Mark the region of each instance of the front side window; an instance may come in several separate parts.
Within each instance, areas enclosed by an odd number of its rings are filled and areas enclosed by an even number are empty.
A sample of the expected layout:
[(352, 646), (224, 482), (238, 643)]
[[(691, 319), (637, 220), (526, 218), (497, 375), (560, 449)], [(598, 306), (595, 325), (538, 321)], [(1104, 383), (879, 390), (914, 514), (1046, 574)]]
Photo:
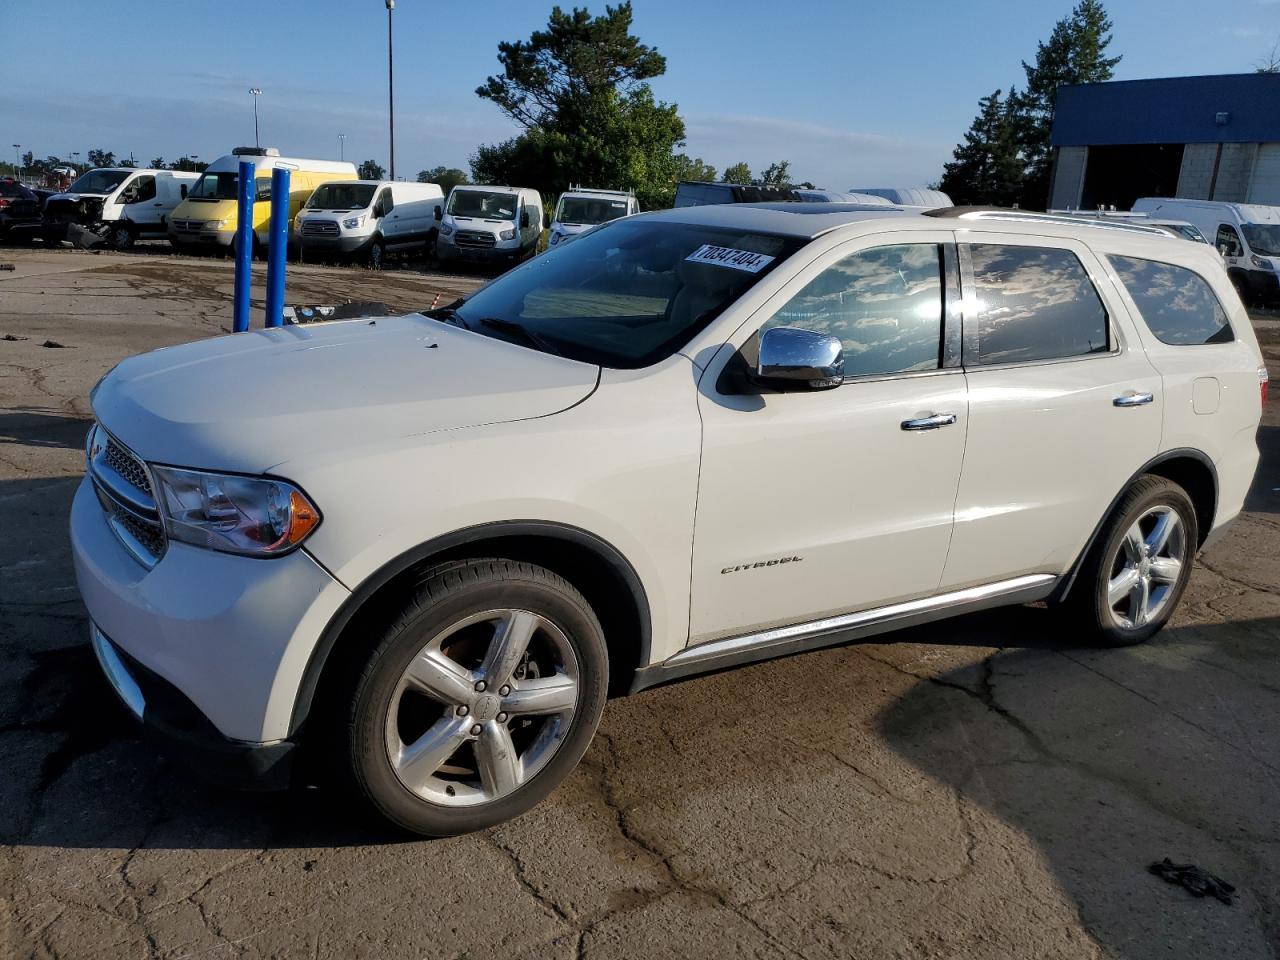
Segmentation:
[(1234, 339), (1226, 313), (1207, 282), (1191, 270), (1161, 262), (1112, 255), (1108, 258), (1152, 333), (1163, 343), (1177, 345), (1191, 345), (1225, 343)]
[(774, 327), (795, 327), (835, 336), (843, 345), (845, 377), (883, 376), (939, 368), (943, 309), (942, 256), (938, 244), (902, 244), (864, 250), (844, 258), (818, 275), (766, 322), (761, 332)]
[(1243, 247), (1238, 233), (1231, 225), (1223, 224), (1218, 227), (1216, 246), (1222, 255), (1226, 257), (1238, 257), (1243, 255)]
[[(1071, 358), (1109, 351), (1108, 315), (1082, 263), (1071, 251), (1059, 248), (989, 244), (974, 244), (967, 247), (973, 270), (974, 289), (966, 292), (966, 323), (971, 323), (970, 313), (977, 312), (977, 365)], [(976, 358), (966, 357), (967, 364)]]
[(127, 203), (137, 203), (154, 199), (156, 194), (155, 176), (141, 175), (126, 190), (127, 196), (121, 199)]
[(456, 308), (430, 314), (480, 333), (591, 363), (629, 369), (648, 366), (670, 356), (807, 241), (741, 230), (644, 220), (617, 220), (584, 234), (572, 244), (555, 247), (483, 287)]

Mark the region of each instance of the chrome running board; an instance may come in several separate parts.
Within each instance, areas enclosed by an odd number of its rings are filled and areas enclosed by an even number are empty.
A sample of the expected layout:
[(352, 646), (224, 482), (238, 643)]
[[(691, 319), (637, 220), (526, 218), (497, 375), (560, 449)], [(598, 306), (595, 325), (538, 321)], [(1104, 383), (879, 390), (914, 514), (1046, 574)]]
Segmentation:
[(631, 692), (681, 677), (803, 651), (992, 607), (1034, 602), (1050, 595), (1060, 578), (1049, 574), (1032, 574), (924, 598), (749, 634), (710, 641), (688, 647), (664, 661), (639, 669), (631, 686)]

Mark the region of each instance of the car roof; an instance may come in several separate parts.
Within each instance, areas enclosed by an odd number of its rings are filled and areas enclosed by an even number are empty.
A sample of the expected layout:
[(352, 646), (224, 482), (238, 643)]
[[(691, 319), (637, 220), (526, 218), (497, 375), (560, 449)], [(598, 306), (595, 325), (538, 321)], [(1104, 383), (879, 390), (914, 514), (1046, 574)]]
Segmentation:
[(640, 218), (692, 225), (737, 229), (809, 239), (852, 224), (879, 219), (920, 218), (920, 214), (906, 211), (899, 207), (842, 203), (813, 203), (793, 201), (760, 203), (732, 203), (691, 206), (640, 214)]

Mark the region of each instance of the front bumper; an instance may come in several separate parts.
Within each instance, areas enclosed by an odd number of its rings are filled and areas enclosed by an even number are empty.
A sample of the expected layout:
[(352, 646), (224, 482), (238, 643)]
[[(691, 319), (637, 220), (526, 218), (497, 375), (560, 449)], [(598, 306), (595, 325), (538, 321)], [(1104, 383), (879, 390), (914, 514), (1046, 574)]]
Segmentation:
[(499, 247), (495, 243), (494, 247), (473, 246), (460, 246), (451, 239), (438, 235), (436, 243), (436, 255), (438, 260), (445, 262), (456, 260), (481, 263), (508, 263), (519, 259), (522, 251), (518, 245), (514, 247)]
[(187, 247), (230, 248), (234, 244), (235, 231), (215, 231), (180, 229), (175, 229), (171, 223), (168, 233), (169, 241), (176, 247)]
[(348, 256), (360, 255), (368, 250), (372, 241), (372, 236), (326, 236), (302, 234), (298, 239), (304, 257), (308, 254), (324, 254)]
[(268, 790), (286, 789), (291, 783), (296, 743), (286, 740), (264, 743), (238, 741), (222, 736), (203, 714), (174, 686), (140, 665), (114, 644), (92, 621), (90, 627), (91, 645), (108, 682), (130, 712), (143, 726), (144, 732), (163, 749), (205, 777), (229, 785)]
[(1237, 271), (1243, 276), (1245, 289), (1250, 299), (1254, 302), (1268, 303), (1280, 300), (1280, 274), (1270, 270), (1251, 269)]
[[(287, 740), (292, 712), (305, 666), (320, 635), (349, 593), (303, 550), (273, 559), (242, 558), (171, 541), (160, 560), (149, 570), (130, 555), (108, 524), (88, 478), (77, 491), (71, 510), (72, 555), (80, 591), (92, 621), (126, 659), (175, 690), (220, 738), (252, 747)], [(128, 671), (145, 694), (145, 685), (132, 668)]]

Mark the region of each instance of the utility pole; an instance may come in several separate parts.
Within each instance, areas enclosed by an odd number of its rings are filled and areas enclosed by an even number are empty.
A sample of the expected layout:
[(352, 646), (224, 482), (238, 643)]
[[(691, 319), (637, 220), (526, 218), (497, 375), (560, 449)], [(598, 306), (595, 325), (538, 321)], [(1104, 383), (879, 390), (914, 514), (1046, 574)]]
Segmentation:
[(16, 179), (21, 180), (20, 150), (21, 144), (12, 144), (15, 154), (15, 163)]
[(346, 133), (339, 133), (338, 138), (340, 146), (340, 161), (345, 159), (345, 145)]
[(255, 147), (260, 147), (259, 132), (258, 105), (258, 99), (262, 93), (260, 88), (252, 87), (249, 91), (254, 100)]
[(395, 0), (385, 0), (388, 17), (388, 87), (389, 109), (389, 173), (391, 181), (395, 180), (394, 110), (393, 52), (392, 33), (392, 13), (395, 7)]

